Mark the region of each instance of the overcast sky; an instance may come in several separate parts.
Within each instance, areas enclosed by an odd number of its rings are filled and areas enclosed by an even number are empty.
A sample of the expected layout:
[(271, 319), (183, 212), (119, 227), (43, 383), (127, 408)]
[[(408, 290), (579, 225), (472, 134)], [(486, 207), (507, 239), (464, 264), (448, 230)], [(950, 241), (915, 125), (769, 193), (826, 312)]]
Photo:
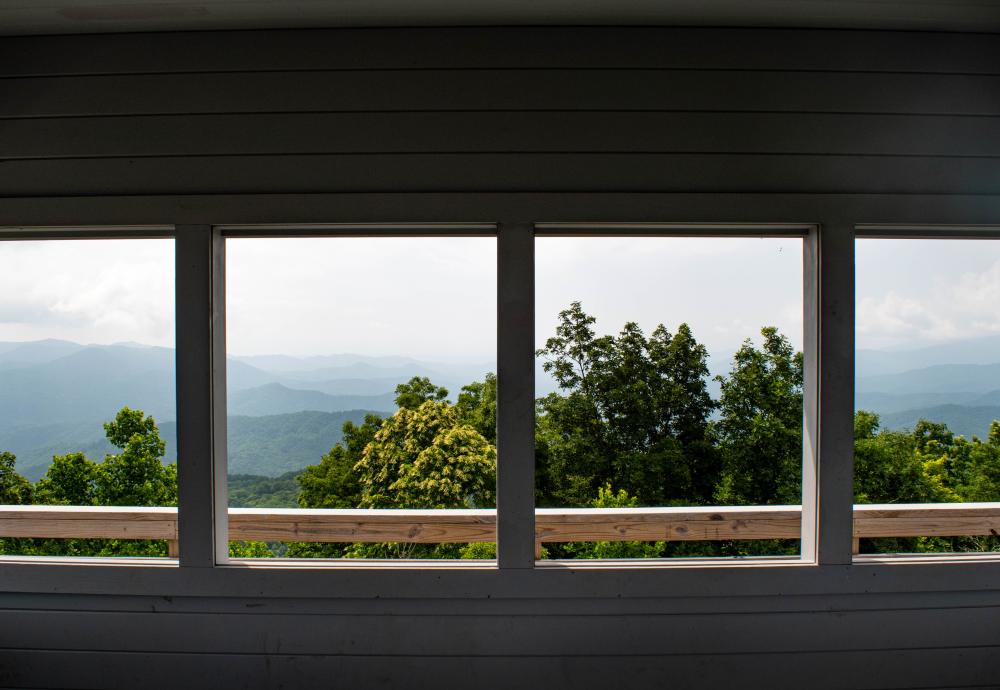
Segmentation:
[[(298, 355), (344, 352), (411, 355), (418, 358), (487, 361), (495, 359), (495, 240), (488, 238), (375, 239), (249, 239), (228, 241), (228, 349), (235, 354), (284, 353)], [(540, 345), (554, 329), (558, 312), (577, 299), (598, 319), (598, 332), (617, 332), (626, 320), (636, 320), (647, 333), (662, 321), (672, 332), (684, 320), (711, 352), (728, 352), (765, 325), (777, 325), (797, 346), (801, 346), (801, 241), (793, 239), (589, 238), (539, 238), (537, 246), (537, 340)], [(129, 341), (170, 346), (173, 339), (173, 254), (170, 240), (0, 242), (0, 341), (59, 338), (88, 343)], [(1000, 332), (1000, 242), (860, 240), (857, 255), (857, 319), (859, 347), (904, 348)]]
[(878, 349), (906, 349), (953, 340), (1000, 333), (1000, 240), (886, 240), (864, 239), (856, 243), (856, 310), (857, 346)]

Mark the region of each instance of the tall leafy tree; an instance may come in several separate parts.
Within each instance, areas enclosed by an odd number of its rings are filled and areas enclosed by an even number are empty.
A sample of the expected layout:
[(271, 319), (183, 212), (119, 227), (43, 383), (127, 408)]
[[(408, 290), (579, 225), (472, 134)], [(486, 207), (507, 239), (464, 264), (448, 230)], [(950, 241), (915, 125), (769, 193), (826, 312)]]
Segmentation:
[(105, 423), (104, 427), (108, 441), (121, 451), (116, 454), (107, 455), (98, 469), (95, 496), (97, 504), (147, 506), (176, 505), (177, 495), (176, 464), (164, 465), (165, 442), (160, 438), (155, 420), (141, 411), (123, 407), (112, 421)]
[[(176, 505), (177, 495), (176, 464), (163, 465), (165, 446), (154, 419), (141, 411), (123, 407), (110, 422), (104, 424), (106, 438), (121, 452), (107, 455), (102, 463), (95, 463), (79, 452), (54, 457), (44, 476), (35, 484), (34, 493), (36, 502), (46, 504), (88, 506), (92, 505), (151, 506)], [(123, 556), (165, 556), (167, 552), (166, 542), (152, 540), (36, 539), (29, 545), (20, 544), (21, 552), (48, 555)]]
[(715, 497), (719, 504), (756, 505), (799, 503), (801, 499), (803, 354), (795, 352), (787, 338), (772, 326), (761, 329), (762, 345), (759, 349), (748, 338), (734, 355), (732, 368), (728, 376), (717, 376), (721, 389), (719, 416), (715, 429), (723, 459), (721, 478)]
[(660, 324), (648, 339), (636, 323), (627, 322), (617, 336), (596, 336), (594, 329), (595, 319), (584, 311), (580, 302), (574, 302), (559, 315), (556, 333), (537, 354), (544, 359), (543, 368), (552, 375), (561, 390), (539, 400), (539, 456), (543, 470), (539, 483), (543, 502), (574, 505), (589, 505), (603, 485), (612, 484), (642, 504), (702, 502), (711, 495), (715, 456), (706, 440), (709, 416), (715, 406), (707, 390), (707, 352), (694, 338), (688, 326), (682, 323), (675, 336)]

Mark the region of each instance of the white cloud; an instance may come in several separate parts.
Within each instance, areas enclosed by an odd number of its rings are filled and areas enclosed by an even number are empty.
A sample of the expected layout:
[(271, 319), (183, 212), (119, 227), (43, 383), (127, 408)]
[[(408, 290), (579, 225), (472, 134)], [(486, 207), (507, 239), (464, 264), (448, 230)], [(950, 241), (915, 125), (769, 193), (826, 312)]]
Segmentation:
[[(856, 324), (859, 348), (908, 348), (956, 339), (971, 338), (1000, 332), (1000, 243), (990, 241), (928, 240), (869, 241), (858, 242), (859, 260), (857, 278), (858, 285)], [(868, 245), (880, 242), (878, 263), (870, 261)], [(908, 253), (903, 256), (894, 256), (886, 251), (894, 246)]]
[(168, 240), (65, 240), (65, 241), (0, 242), (0, 340), (19, 340), (58, 338), (88, 343), (131, 341), (162, 345), (172, 345), (174, 333), (173, 243)]

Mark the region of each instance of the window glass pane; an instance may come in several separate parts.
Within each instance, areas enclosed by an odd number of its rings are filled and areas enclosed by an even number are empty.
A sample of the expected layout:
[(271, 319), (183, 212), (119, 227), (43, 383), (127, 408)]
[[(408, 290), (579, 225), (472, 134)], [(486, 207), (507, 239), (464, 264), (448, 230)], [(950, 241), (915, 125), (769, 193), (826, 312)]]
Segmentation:
[(802, 454), (802, 238), (643, 237), (541, 237), (536, 240), (537, 445), (537, 520), (543, 536), (543, 558), (615, 558), (798, 555)]
[(981, 507), (943, 504), (1000, 501), (1000, 385), (1000, 242), (993, 240), (911, 240), (859, 239), (856, 244), (856, 340), (855, 497), (857, 504), (891, 504), (883, 506), (860, 505), (857, 509), (861, 553), (909, 553), (998, 550), (1000, 543)]
[(0, 552), (9, 555), (81, 556), (168, 556), (176, 547), (176, 449), (174, 347), (174, 245), (171, 239), (0, 241), (0, 504), (7, 504)]
[[(356, 558), (494, 558), (496, 302), (496, 239), (492, 237), (259, 238), (227, 239), (227, 289), (229, 500), (232, 532), (247, 537), (230, 545), (234, 556)], [(271, 531), (240, 532), (241, 520), (275, 528)]]

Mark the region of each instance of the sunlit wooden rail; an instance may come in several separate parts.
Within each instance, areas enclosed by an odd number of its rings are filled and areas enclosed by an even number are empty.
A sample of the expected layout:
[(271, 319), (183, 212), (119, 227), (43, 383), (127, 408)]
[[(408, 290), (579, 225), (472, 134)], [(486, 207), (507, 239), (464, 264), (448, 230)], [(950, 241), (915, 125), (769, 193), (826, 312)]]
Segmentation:
[[(691, 541), (791, 539), (800, 537), (801, 508), (797, 506), (576, 509), (538, 509), (536, 517), (537, 542), (602, 541)], [(230, 540), (263, 541), (457, 543), (495, 541), (495, 510), (374, 510), (254, 509), (233, 508), (228, 515)], [(43, 506), (0, 505), (0, 537), (145, 539), (168, 540), (175, 554), (178, 533), (176, 508)], [(947, 504), (908, 504), (856, 505), (854, 509), (854, 539), (881, 537), (945, 536), (983, 536), (1000, 534), (1000, 503), (951, 503)]]

